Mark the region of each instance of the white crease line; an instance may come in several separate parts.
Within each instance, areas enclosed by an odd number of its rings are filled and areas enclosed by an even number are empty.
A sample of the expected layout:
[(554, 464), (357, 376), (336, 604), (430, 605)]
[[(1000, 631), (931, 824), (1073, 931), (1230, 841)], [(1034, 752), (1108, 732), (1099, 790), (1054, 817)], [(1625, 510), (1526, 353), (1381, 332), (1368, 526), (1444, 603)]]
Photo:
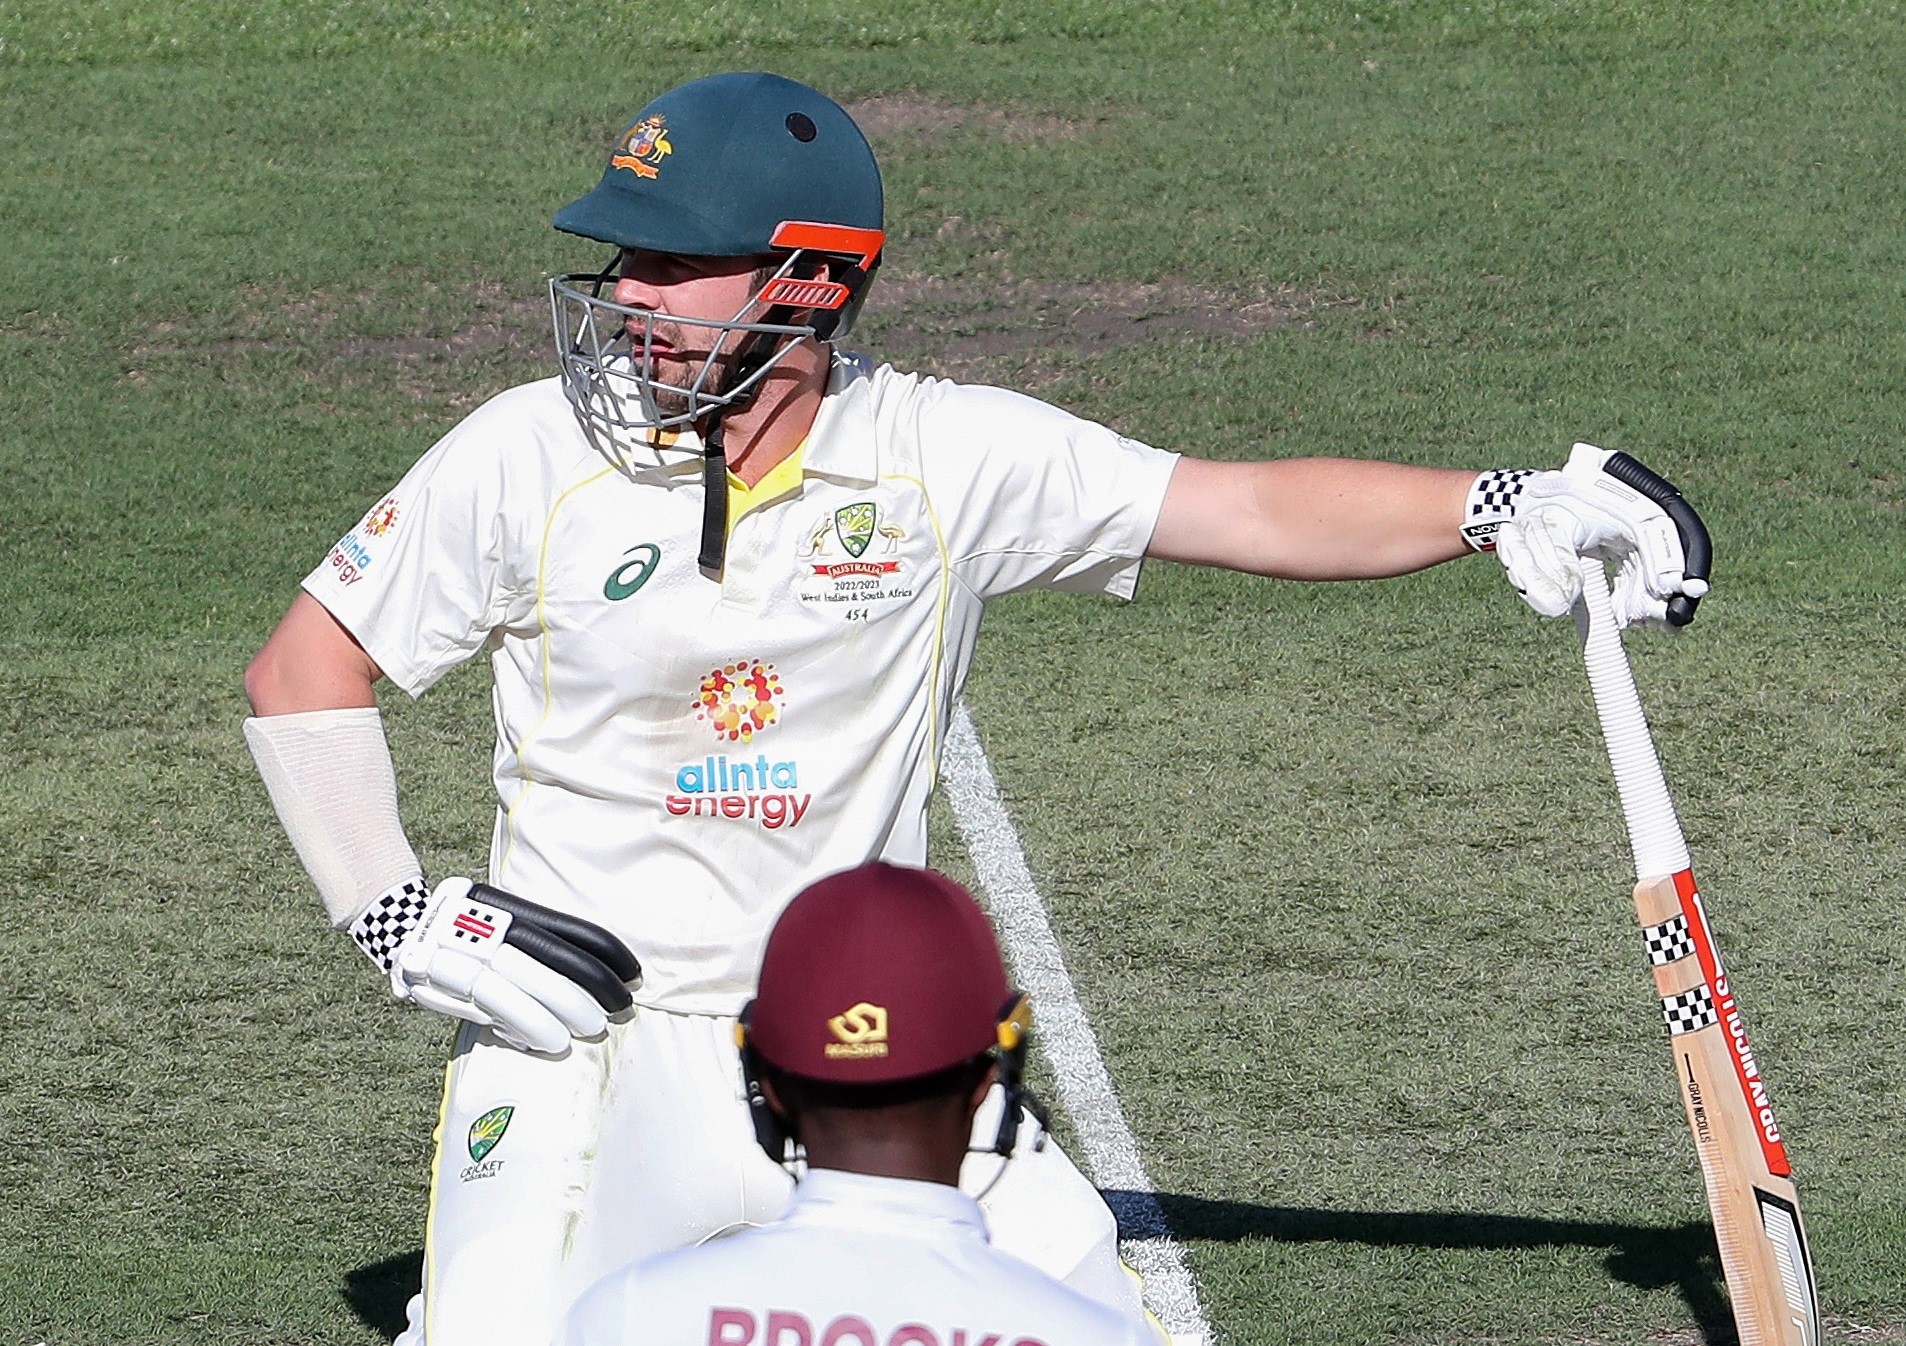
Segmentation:
[(1180, 1245), (1173, 1238), (1106, 1070), (1095, 1035), (1077, 996), (1020, 843), (964, 704), (956, 707), (944, 751), (942, 781), (1020, 985), (1032, 998), (1037, 1028), (1034, 1037), (1053, 1068), (1063, 1107), (1082, 1142), (1086, 1167), (1096, 1185), (1106, 1191), (1122, 1232), (1121, 1255), (1143, 1277), (1146, 1303), (1180, 1346), (1201, 1346), (1214, 1340)]

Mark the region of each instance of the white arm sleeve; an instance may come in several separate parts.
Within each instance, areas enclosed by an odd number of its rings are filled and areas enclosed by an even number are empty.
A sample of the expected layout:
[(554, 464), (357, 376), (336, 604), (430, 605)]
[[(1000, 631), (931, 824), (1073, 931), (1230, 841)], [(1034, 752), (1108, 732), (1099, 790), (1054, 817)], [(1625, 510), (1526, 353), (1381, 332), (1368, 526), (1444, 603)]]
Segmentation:
[(244, 735), (280, 819), (304, 867), (317, 886), (333, 927), (343, 930), (378, 897), (422, 875), (421, 865), (404, 833), (398, 813), (394, 769), (377, 708), (371, 707), (324, 710), (246, 719)]

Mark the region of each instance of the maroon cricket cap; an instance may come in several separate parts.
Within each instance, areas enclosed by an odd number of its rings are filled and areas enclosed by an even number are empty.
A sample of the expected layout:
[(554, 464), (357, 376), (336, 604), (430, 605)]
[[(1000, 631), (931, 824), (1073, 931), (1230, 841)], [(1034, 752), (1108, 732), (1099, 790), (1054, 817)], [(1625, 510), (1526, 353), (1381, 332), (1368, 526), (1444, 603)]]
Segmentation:
[(786, 1073), (836, 1083), (884, 1083), (931, 1074), (982, 1054), (999, 1041), (999, 1025), (1013, 999), (992, 927), (970, 893), (951, 879), (932, 871), (874, 862), (820, 880), (795, 896), (768, 937), (756, 1000), (748, 1013), (748, 1039), (762, 1059)]

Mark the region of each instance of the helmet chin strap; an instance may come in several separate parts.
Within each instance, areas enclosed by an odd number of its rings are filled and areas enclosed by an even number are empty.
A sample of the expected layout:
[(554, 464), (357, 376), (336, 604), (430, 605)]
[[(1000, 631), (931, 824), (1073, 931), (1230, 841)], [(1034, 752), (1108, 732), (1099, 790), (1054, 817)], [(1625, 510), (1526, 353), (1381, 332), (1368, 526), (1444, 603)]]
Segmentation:
[[(711, 410), (701, 434), (704, 451), (704, 518), (698, 564), (705, 574), (719, 581), (724, 566), (728, 513), (727, 467), (724, 437), (724, 421), (727, 413), (753, 401), (758, 387), (739, 400)], [(738, 351), (733, 381), (740, 384), (752, 377), (771, 356), (779, 336), (775, 333), (757, 332)]]

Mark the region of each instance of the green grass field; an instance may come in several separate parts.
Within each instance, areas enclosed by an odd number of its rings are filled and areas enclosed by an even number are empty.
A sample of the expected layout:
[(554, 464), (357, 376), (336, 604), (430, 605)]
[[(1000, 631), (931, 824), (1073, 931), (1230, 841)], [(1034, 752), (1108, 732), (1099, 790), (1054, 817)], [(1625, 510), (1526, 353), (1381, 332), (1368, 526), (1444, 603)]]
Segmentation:
[[(0, 685), (0, 978), (7, 1059), (0, 1087), (0, 1346), (384, 1341), (413, 1282), (446, 1023), (390, 1004), (355, 950), (327, 930), (242, 750), (240, 670), (321, 552), (462, 410), (549, 368), (541, 276), (593, 259), (547, 227), (552, 210), (593, 183), (608, 136), (662, 87), (713, 69), (767, 67), (816, 83), (863, 113), (887, 170), (891, 250), (862, 338), (896, 360), (1022, 387), (1169, 448), (1224, 457), (1338, 453), (1473, 467), (1558, 464), (1575, 438), (1630, 450), (1678, 480), (1717, 535), (1716, 591), (1685, 636), (1629, 642), (1694, 852), (1795, 1160), (1833, 1341), (1906, 1342), (1902, 769), (1906, 764), (1906, 18), (1898, 4), (1456, 0), (858, 5), (786, 0), (657, 11), (481, 0), (411, 7), (374, 0), (0, 0), (0, 480), (6, 481)], [(1733, 1340), (1694, 1162), (1632, 922), (1629, 858), (1570, 630), (1532, 617), (1484, 558), (1386, 584), (1304, 587), (1155, 565), (1131, 607), (1039, 596), (999, 605), (968, 698), (1162, 1198), (1224, 1343), (1719, 1343)], [(474, 667), (415, 704), (387, 702), (412, 831), (434, 875), (480, 864), (489, 831), (487, 676)], [(970, 872), (945, 818), (937, 860)]]

